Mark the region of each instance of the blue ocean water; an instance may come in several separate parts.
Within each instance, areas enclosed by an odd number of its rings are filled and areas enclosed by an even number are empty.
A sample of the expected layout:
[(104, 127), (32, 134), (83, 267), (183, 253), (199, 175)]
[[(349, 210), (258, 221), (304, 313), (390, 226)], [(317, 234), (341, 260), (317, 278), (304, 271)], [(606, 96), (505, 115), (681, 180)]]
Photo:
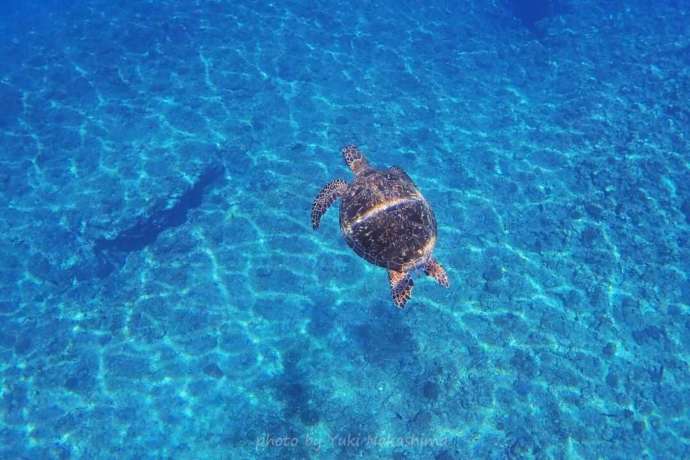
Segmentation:
[[(690, 7), (683, 1), (505, 0), (494, 1), (196, 1), (6, 0), (0, 4), (0, 378), (0, 459), (222, 459), (389, 458), (393, 459), (690, 458)], [(309, 219), (313, 197), (332, 178), (353, 179), (338, 153), (348, 143), (356, 143), (376, 166), (399, 165), (411, 176), (435, 211), (439, 231), (435, 255), (449, 273), (450, 289), (419, 277), (406, 310), (393, 307), (386, 272), (355, 256), (340, 235), (337, 209), (330, 209), (315, 233)]]

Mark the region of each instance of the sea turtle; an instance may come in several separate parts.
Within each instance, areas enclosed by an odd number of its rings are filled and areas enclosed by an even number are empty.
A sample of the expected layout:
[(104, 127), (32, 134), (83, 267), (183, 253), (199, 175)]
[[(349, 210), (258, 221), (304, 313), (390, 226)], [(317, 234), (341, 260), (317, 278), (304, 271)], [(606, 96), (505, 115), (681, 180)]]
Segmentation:
[(345, 162), (355, 175), (354, 181), (349, 184), (341, 179), (333, 180), (323, 187), (315, 199), (311, 211), (312, 226), (316, 230), (324, 213), (340, 197), (340, 227), (347, 243), (357, 254), (371, 263), (387, 269), (394, 303), (402, 309), (411, 296), (413, 285), (413, 276), (419, 269), (445, 287), (449, 285), (448, 278), (444, 268), (431, 256), (437, 237), (437, 227), (435, 217), (429, 204), (406, 173), (398, 167), (379, 170), (371, 167), (358, 148), (349, 144), (341, 150)]

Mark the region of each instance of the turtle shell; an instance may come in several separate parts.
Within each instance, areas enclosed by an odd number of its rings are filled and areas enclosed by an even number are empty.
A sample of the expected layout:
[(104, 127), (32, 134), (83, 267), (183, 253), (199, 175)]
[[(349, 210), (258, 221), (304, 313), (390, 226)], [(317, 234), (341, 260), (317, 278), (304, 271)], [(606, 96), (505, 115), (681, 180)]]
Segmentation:
[(340, 213), (340, 226), (347, 243), (357, 254), (373, 264), (397, 271), (406, 271), (420, 261), (429, 256), (436, 242), (437, 227), (435, 217), (429, 205), (407, 174), (399, 168), (395, 167), (384, 170), (371, 169), (358, 174), (355, 180), (349, 187), (341, 202)]

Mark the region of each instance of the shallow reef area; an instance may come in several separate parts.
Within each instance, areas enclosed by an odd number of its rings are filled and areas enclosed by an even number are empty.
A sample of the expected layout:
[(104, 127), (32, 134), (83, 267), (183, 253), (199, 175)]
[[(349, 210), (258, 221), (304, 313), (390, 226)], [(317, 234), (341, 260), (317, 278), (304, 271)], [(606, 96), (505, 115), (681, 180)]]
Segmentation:
[[(0, 23), (0, 232), (0, 458), (276, 458), (498, 459), (503, 458), (690, 458), (690, 166), (687, 128), (690, 124), (690, 11), (684, 2), (537, 2), (546, 9), (525, 11), (523, 2), (300, 1), (280, 2), (85, 1), (72, 4), (49, 1), (2, 3)], [(329, 179), (352, 177), (339, 156), (341, 146), (355, 142), (376, 166), (402, 166), (432, 205), (440, 228), (435, 255), (449, 272), (450, 290), (420, 278), (406, 310), (395, 310), (385, 272), (354, 256), (340, 236), (337, 209), (329, 210), (315, 234), (309, 220), (312, 199)]]

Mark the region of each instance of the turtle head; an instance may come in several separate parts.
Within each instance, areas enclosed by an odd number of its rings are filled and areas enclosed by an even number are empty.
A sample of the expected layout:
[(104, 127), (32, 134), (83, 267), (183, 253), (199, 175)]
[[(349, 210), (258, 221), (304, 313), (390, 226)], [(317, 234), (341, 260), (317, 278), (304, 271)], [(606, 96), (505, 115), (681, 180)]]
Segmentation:
[(360, 150), (354, 145), (347, 145), (341, 150), (344, 160), (347, 165), (353, 172), (356, 175), (369, 168), (368, 162), (364, 157)]

